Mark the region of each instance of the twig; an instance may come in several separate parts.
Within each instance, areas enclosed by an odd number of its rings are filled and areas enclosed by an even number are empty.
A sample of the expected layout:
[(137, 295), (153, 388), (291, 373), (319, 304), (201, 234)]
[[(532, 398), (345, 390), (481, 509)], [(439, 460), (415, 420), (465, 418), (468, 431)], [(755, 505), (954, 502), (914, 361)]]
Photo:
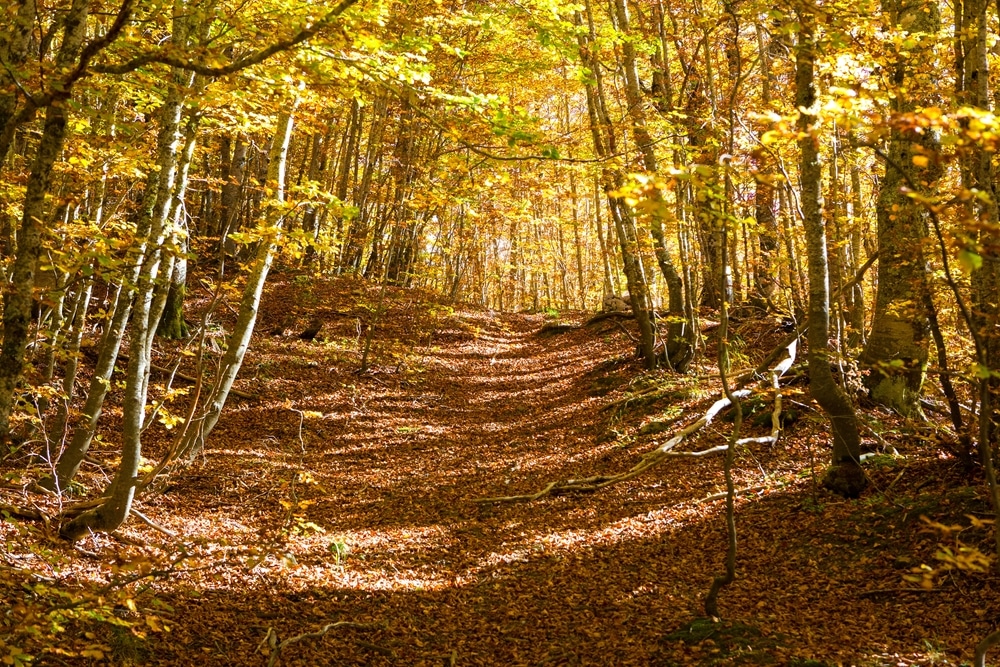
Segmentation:
[[(174, 372), (170, 369), (151, 363), (150, 368), (160, 373), (173, 374), (174, 377), (190, 382), (197, 383), (198, 379), (192, 376), (179, 372)], [(253, 401), (259, 401), (260, 397), (256, 395), (240, 391), (232, 388), (229, 393), (238, 397)], [(124, 354), (119, 354), (119, 360), (127, 362), (129, 357)]]
[(278, 642), (278, 636), (274, 628), (269, 628), (265, 637), (258, 646), (259, 651), (266, 644), (270, 650), (267, 667), (273, 667), (278, 663), (282, 651), (292, 644), (309, 639), (320, 639), (333, 630), (345, 627), (349, 627), (361, 629), (372, 629), (379, 626), (372, 624), (345, 621), (341, 621), (326, 625), (318, 631), (303, 633)]
[(134, 515), (144, 523), (150, 527), (172, 538), (178, 537), (178, 534), (156, 523), (137, 510), (134, 507), (130, 509), (130, 513)]
[(872, 597), (885, 594), (902, 593), (924, 593), (939, 592), (939, 589), (909, 588), (892, 588), (888, 589), (879, 589), (864, 591), (859, 593), (860, 597)]
[[(734, 491), (734, 495), (741, 495), (751, 493), (755, 493), (770, 488), (766, 485), (759, 485), (761, 486), (748, 487)], [(727, 497), (727, 492), (723, 491), (718, 493), (707, 496), (695, 502), (703, 503), (725, 498)]]

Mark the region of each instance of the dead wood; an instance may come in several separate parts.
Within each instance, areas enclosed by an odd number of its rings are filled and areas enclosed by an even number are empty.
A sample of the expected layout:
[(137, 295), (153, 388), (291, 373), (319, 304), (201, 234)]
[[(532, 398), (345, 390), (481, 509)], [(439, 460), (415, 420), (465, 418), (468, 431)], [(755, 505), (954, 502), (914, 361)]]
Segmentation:
[[(662, 445), (642, 455), (640, 461), (629, 470), (611, 474), (553, 482), (534, 494), (484, 498), (478, 498), (473, 501), (482, 504), (504, 502), (533, 501), (546, 496), (577, 492), (591, 492), (632, 479), (669, 458), (685, 457), (698, 458), (727, 451), (728, 445), (722, 445), (705, 450), (676, 452), (672, 451), (690, 436), (709, 424), (721, 411), (731, 405), (730, 398), (723, 397), (713, 403), (704, 415), (687, 425)], [(771, 369), (772, 385), (775, 389), (775, 407), (772, 413), (772, 432), (770, 436), (740, 440), (737, 444), (748, 444), (752, 442), (775, 443), (780, 435), (780, 422), (781, 400), (779, 379), (794, 363), (797, 346), (797, 338), (793, 338), (785, 347), (786, 358)], [(750, 390), (742, 388), (732, 392), (733, 398), (743, 398), (751, 394)]]
[(579, 328), (577, 325), (565, 323), (551, 322), (542, 326), (536, 334), (539, 336), (549, 336), (561, 334)]
[[(702, 456), (724, 450), (717, 448), (700, 452), (686, 452), (676, 453), (671, 451), (689, 436), (707, 425), (717, 414), (730, 405), (729, 399), (723, 398), (714, 403), (703, 416), (688, 425), (662, 445), (643, 455), (639, 462), (629, 470), (609, 475), (601, 475), (578, 479), (570, 479), (563, 482), (553, 482), (535, 494), (475, 499), (476, 503), (510, 502), (536, 500), (549, 495), (557, 495), (565, 493), (595, 491), (610, 485), (619, 483), (635, 477), (672, 456)], [(749, 395), (749, 391), (736, 392), (737, 396)]]
[[(264, 638), (258, 646), (258, 651), (262, 652), (265, 645), (269, 648), (267, 667), (274, 667), (280, 659), (282, 651), (291, 645), (309, 639), (320, 639), (333, 630), (346, 627), (362, 629), (372, 629), (380, 626), (372, 624), (343, 621), (324, 625), (320, 630), (294, 636), (279, 642), (277, 633), (273, 628), (269, 628)], [(388, 649), (383, 649), (391, 655), (392, 651)]]
[[(749, 493), (755, 493), (769, 488), (765, 485), (760, 485), (736, 490), (735, 489), (734, 496), (745, 495)], [(728, 496), (728, 492), (724, 491), (707, 496), (696, 501), (698, 503), (710, 502), (726, 498)]]
[[(803, 322), (768, 354), (754, 370), (743, 374), (737, 378), (737, 387), (742, 388), (751, 382), (754, 378), (762, 376), (793, 342), (798, 340), (801, 336), (805, 334), (808, 328), (805, 322)], [(852, 280), (838, 288), (833, 290), (831, 294), (831, 301), (836, 299), (841, 293), (852, 288), (863, 279), (866, 272), (878, 258), (878, 252), (874, 252), (858, 270)]]
[(598, 313), (587, 320), (582, 326), (587, 327), (605, 320), (614, 318), (620, 320), (634, 319), (634, 314), (630, 311), (607, 311), (609, 312)]
[(321, 330), (323, 325), (323, 321), (318, 319), (313, 319), (305, 330), (304, 330), (297, 335), (298, 338), (303, 340), (310, 341), (314, 340)]
[(172, 538), (178, 537), (177, 533), (166, 528), (155, 522), (137, 510), (133, 507), (129, 513), (135, 516), (148, 526)]
[(6, 514), (12, 517), (35, 521), (40, 521), (46, 518), (42, 512), (33, 508), (27, 508), (5, 503), (0, 503), (0, 514)]

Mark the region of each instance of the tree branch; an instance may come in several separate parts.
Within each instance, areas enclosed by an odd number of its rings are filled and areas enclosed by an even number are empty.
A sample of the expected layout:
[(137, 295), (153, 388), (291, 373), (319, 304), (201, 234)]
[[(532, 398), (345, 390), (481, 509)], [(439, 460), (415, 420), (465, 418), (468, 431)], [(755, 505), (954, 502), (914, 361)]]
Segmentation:
[(319, 20), (303, 28), (290, 38), (278, 41), (247, 56), (223, 66), (211, 66), (194, 62), (189, 58), (181, 58), (173, 56), (161, 49), (143, 54), (127, 62), (116, 65), (93, 66), (90, 71), (107, 74), (125, 74), (149, 64), (162, 64), (210, 77), (217, 77), (235, 73), (262, 62), (276, 54), (289, 49), (309, 39), (333, 23), (338, 17), (359, 0), (342, 0)]

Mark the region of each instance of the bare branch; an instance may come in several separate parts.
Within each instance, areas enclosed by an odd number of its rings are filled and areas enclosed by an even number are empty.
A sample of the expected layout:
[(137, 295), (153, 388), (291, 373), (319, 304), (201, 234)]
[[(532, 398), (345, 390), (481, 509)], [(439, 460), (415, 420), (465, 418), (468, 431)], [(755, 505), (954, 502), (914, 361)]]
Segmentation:
[(223, 66), (211, 66), (195, 62), (190, 58), (182, 58), (171, 55), (162, 49), (145, 53), (127, 62), (116, 65), (93, 66), (90, 71), (108, 74), (125, 74), (149, 64), (162, 64), (210, 77), (223, 76), (241, 71), (266, 60), (276, 54), (289, 49), (309, 39), (332, 24), (338, 17), (359, 0), (342, 0), (319, 20), (303, 28), (290, 38), (278, 41), (249, 55)]

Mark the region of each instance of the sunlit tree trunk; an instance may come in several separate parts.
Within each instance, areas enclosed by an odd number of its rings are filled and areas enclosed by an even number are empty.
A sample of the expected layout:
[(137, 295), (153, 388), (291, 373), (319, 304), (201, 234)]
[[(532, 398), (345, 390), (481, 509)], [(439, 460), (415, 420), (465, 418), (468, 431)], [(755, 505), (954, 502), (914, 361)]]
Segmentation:
[[(936, 131), (915, 132), (894, 127), (891, 133), (884, 177), (881, 183), (877, 209), (879, 261), (878, 266), (878, 285), (872, 329), (860, 361), (870, 370), (866, 381), (873, 399), (907, 416), (920, 416), (919, 400), (928, 360), (930, 335), (925, 296), (929, 289), (927, 263), (921, 246), (928, 229), (926, 207), (908, 198), (906, 191), (915, 184), (930, 188), (942, 172), (935, 165), (939, 147)], [(941, 25), (936, 4), (916, 5), (894, 0), (884, 5), (892, 25), (905, 26), (912, 40), (936, 34)], [(893, 78), (894, 85), (901, 90), (913, 87), (913, 73), (930, 67), (933, 55), (915, 46), (897, 56)], [(893, 110), (900, 113), (912, 111), (920, 104), (908, 93), (894, 97)], [(916, 166), (913, 158), (924, 159), (925, 167)]]
[(190, 247), (189, 230), (185, 201), (188, 182), (188, 176), (197, 140), (197, 135), (201, 114), (195, 111), (189, 118), (184, 133), (184, 144), (180, 157), (177, 175), (168, 218), (172, 223), (171, 235), (173, 241), (171, 245), (177, 248), (173, 262), (173, 268), (165, 297), (164, 309), (157, 326), (157, 335), (170, 339), (185, 339), (188, 335), (188, 328), (184, 316), (184, 304), (187, 286), (188, 264), (187, 255)]
[[(608, 195), (608, 207), (618, 235), (624, 271), (629, 289), (630, 302), (640, 331), (640, 351), (648, 369), (656, 368), (657, 363), (655, 344), (656, 334), (651, 312), (649, 295), (639, 256), (638, 234), (631, 213), (621, 199), (609, 194), (622, 185), (622, 173), (607, 167), (603, 174), (603, 187)], [(604, 97), (601, 68), (592, 49), (595, 36), (592, 9), (588, 0), (586, 7), (588, 34), (580, 33), (578, 37), (581, 60), (594, 72), (595, 81), (585, 85), (591, 131), (597, 155), (603, 157), (616, 153), (615, 137)], [(577, 13), (577, 25), (585, 26), (583, 17)]]
[[(668, 250), (666, 244), (663, 222), (668, 210), (668, 206), (659, 187), (654, 185), (651, 190), (652, 210), (649, 217), (657, 262), (667, 284), (668, 300), (668, 318), (666, 341), (666, 359), (670, 367), (680, 372), (686, 371), (693, 355), (692, 341), (693, 333), (687, 325), (682, 279)], [(659, 169), (653, 138), (648, 129), (638, 77), (635, 46), (629, 35), (630, 21), (627, 0), (613, 0), (619, 29), (625, 36), (622, 47), (626, 99), (633, 137), (642, 157), (642, 164), (648, 175), (654, 178)]]
[(284, 184), (288, 152), (292, 133), (295, 104), (290, 104), (288, 109), (278, 118), (272, 142), (268, 166), (267, 182), (273, 194), (268, 206), (263, 231), (264, 239), (260, 242), (242, 296), (236, 322), (227, 341), (226, 351), (221, 361), (219, 375), (196, 422), (190, 426), (177, 447), (176, 458), (189, 462), (203, 449), (208, 436), (216, 425), (241, 367), (255, 327), (262, 292), (273, 260), (277, 242), (280, 237), (285, 214), (284, 206), (285, 198)]
[(799, 9), (799, 27), (795, 76), (796, 105), (799, 110), (801, 199), (808, 257), (809, 293), (808, 328), (810, 392), (830, 420), (833, 434), (833, 449), (832, 464), (824, 479), (824, 485), (843, 495), (855, 498), (865, 487), (868, 481), (860, 467), (860, 435), (853, 405), (834, 379), (830, 364), (829, 343), (830, 291), (826, 235), (822, 215), (821, 182), (822, 178), (817, 139), (813, 125), (817, 120), (814, 108), (816, 101), (814, 74), (816, 48), (815, 33), (815, 15), (810, 7)]

